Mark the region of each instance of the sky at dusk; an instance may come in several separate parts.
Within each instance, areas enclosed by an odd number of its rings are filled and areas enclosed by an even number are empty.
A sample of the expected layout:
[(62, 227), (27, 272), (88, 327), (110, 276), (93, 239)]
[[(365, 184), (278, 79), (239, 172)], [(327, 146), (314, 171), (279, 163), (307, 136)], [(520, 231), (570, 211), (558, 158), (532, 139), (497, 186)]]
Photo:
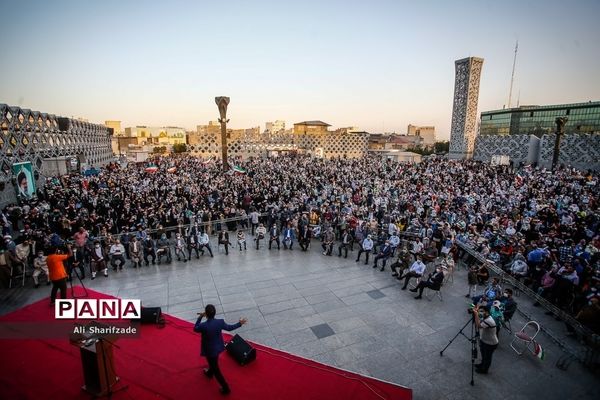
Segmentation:
[(97, 123), (119, 119), (126, 125), (172, 125), (192, 129), (218, 117), (214, 96), (231, 96), (228, 114), (232, 128), (257, 126), (276, 119), (284, 119), (290, 127), (295, 122), (318, 119), (337, 127), (356, 126), (369, 132), (394, 131), (405, 134), (407, 125), (435, 125), (439, 139), (449, 138), (454, 82), (454, 60), (470, 56), (485, 58), (480, 89), (479, 111), (497, 109), (507, 104), (515, 41), (520, 40), (513, 94), (513, 107), (520, 92), (520, 104), (548, 104), (600, 100), (600, 0), (546, 1), (423, 0), (419, 1), (188, 1), (14, 1), (0, 0), (0, 35), (2, 42), (0, 77), (0, 102), (59, 115), (81, 117)]

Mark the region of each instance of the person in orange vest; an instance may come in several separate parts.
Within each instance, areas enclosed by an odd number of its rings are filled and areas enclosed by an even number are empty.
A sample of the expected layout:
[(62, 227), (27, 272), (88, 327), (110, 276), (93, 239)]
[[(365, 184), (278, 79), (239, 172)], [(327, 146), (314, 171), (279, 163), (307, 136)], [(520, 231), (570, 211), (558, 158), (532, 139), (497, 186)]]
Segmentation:
[(54, 247), (51, 254), (47, 256), (46, 261), (49, 274), (49, 278), (52, 283), (50, 302), (52, 306), (55, 302), (57, 291), (60, 290), (61, 298), (64, 299), (67, 297), (67, 278), (68, 276), (64, 264), (64, 262), (72, 255), (71, 244), (67, 244), (67, 248), (68, 254), (61, 254), (60, 247)]

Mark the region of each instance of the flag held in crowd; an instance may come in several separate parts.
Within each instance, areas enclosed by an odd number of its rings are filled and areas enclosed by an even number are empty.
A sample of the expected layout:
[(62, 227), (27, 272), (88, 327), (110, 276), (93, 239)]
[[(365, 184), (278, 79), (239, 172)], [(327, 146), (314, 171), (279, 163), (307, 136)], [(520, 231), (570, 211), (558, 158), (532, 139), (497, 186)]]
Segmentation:
[(523, 177), (519, 174), (518, 173), (515, 177), (515, 183), (517, 186), (521, 186), (523, 183)]
[(243, 168), (239, 166), (234, 166), (233, 168), (233, 172), (236, 174), (245, 174), (246, 172), (247, 171)]
[(150, 164), (145, 168), (145, 172), (150, 173), (156, 173), (158, 170), (159, 169), (157, 165), (153, 164)]

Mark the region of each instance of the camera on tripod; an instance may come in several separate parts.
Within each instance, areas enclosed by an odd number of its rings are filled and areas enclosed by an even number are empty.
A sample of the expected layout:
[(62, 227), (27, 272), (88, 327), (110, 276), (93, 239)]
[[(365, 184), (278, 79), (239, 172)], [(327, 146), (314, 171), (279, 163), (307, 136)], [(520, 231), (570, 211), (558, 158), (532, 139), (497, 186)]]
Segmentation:
[[(467, 309), (467, 313), (470, 315), (474, 316), (474, 312), (475, 312), (477, 306), (475, 304), (471, 304), (469, 309), (468, 307)], [(478, 308), (477, 311), (479, 312)]]

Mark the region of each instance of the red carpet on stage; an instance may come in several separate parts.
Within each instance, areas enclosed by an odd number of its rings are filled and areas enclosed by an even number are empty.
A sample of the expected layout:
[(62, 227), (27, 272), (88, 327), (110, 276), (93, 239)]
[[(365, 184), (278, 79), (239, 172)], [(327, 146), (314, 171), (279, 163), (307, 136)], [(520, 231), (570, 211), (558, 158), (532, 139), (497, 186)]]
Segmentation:
[[(193, 332), (193, 324), (171, 316), (166, 315), (166, 326), (162, 329), (152, 325), (142, 325), (141, 337), (136, 339), (121, 339), (116, 343), (121, 349), (114, 349), (115, 369), (121, 380), (113, 389), (126, 385), (128, 389), (114, 393), (113, 399), (215, 399), (224, 397), (219, 392), (219, 385), (214, 379), (210, 380), (201, 373), (207, 362), (199, 356), (200, 335)], [(233, 392), (227, 398), (248, 400), (283, 399), (287, 400), (304, 399), (412, 399), (412, 390), (345, 371), (254, 343), (257, 352), (257, 359), (249, 365), (240, 366), (226, 354), (221, 355), (220, 366)], [(47, 339), (0, 339), (0, 399), (87, 399), (91, 396), (82, 390), (83, 376), (79, 351), (65, 336), (65, 340)], [(0, 323), (23, 321), (54, 321), (54, 309), (44, 299), (0, 318)], [(111, 298), (104, 294), (89, 290), (90, 298)]]

